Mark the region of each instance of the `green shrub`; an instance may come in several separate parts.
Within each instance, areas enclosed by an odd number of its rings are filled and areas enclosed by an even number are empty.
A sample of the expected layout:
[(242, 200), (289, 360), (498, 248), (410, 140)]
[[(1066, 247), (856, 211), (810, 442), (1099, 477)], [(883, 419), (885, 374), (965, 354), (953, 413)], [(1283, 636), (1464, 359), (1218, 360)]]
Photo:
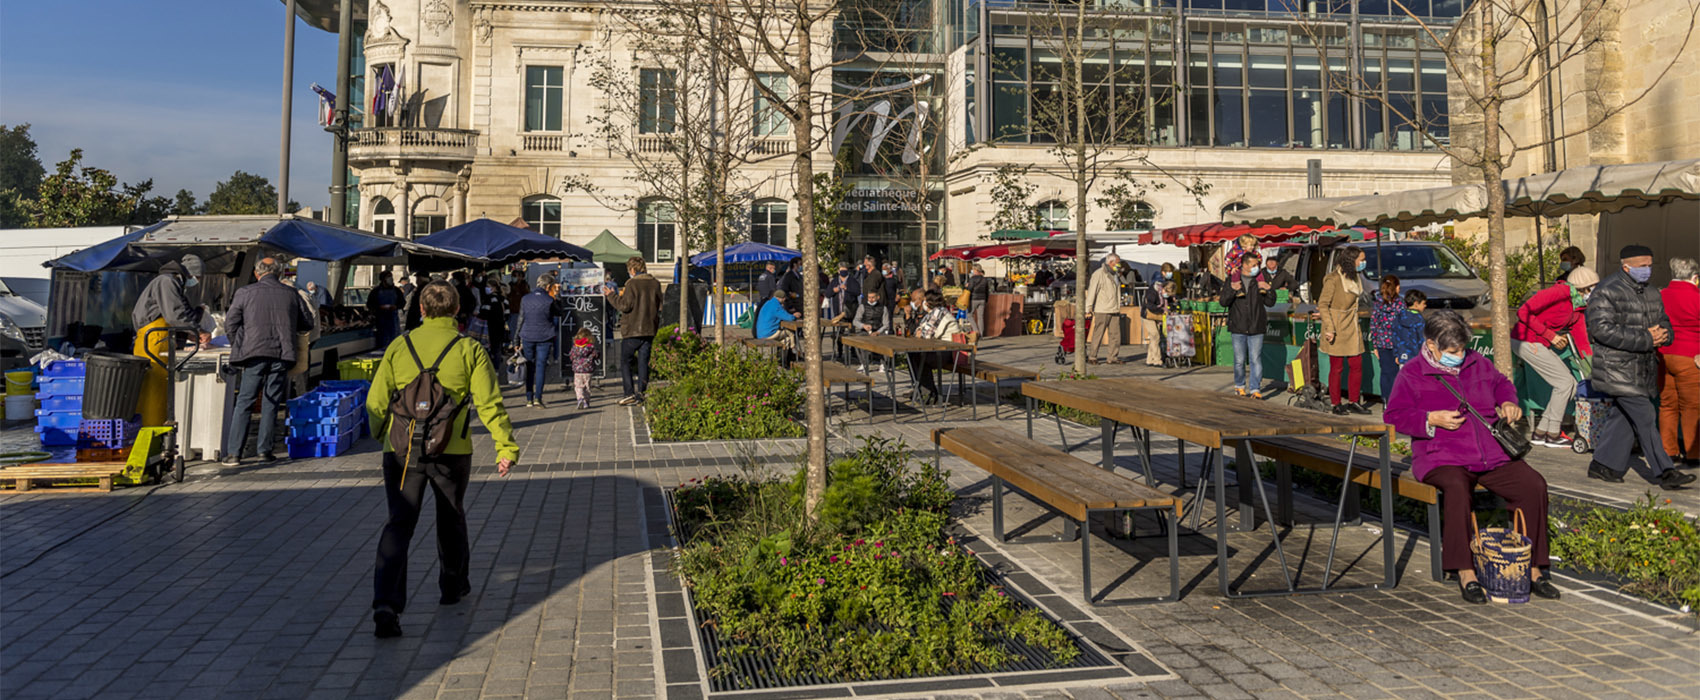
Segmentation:
[(1552, 555), (1572, 570), (1610, 574), (1624, 581), (1623, 592), (1660, 602), (1687, 606), (1690, 612), (1700, 611), (1700, 530), (1695, 519), (1686, 517), (1678, 511), (1658, 505), (1649, 497), (1627, 510), (1596, 506), (1567, 513), (1555, 512), (1550, 523)]
[(858, 451), (835, 460), (817, 524), (803, 518), (801, 473), (785, 479), (711, 478), (682, 485), (673, 494), (683, 545), (675, 564), (689, 584), (695, 603), (720, 632), (725, 665), (756, 650), (775, 658), (783, 675), (810, 673), (824, 678), (855, 680), (968, 672), (981, 665), (995, 667), (1012, 659), (997, 640), (1006, 635), (1048, 652), (1056, 665), (1070, 662), (1080, 653), (1062, 629), (1032, 609), (1024, 610), (982, 576), (982, 566), (949, 536), (951, 492), (947, 472), (912, 463), (903, 444), (868, 439)]
[(664, 440), (762, 439), (801, 436), (805, 430), (794, 420), (803, 402), (799, 376), (762, 355), (739, 348), (704, 345), (675, 369), (670, 383), (650, 391), (646, 405), (646, 415), (653, 438)]
[(675, 324), (661, 327), (657, 332), (651, 354), (650, 365), (652, 378), (656, 380), (673, 380), (683, 371), (683, 367), (713, 343), (695, 333), (680, 330)]

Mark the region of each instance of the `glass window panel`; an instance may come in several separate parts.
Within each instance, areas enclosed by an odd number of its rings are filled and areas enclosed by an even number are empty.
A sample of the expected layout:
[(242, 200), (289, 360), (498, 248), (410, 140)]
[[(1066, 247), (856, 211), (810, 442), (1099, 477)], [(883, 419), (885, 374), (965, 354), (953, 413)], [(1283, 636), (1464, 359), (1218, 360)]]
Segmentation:
[[(1179, 106), (1174, 90), (1154, 90), (1152, 91), (1151, 118), (1151, 131), (1148, 142), (1153, 145), (1171, 146), (1180, 144), (1176, 116)], [(1207, 127), (1203, 133), (1208, 133)]]
[(1387, 64), (1388, 91), (1394, 91), (1407, 92), (1415, 90), (1415, 73), (1412, 61), (1407, 58), (1389, 58)]
[(1062, 91), (1054, 85), (1041, 85), (1037, 84), (1032, 87), (1030, 141), (1034, 143), (1055, 143), (1057, 135), (1073, 133), (1073, 110), (1067, 109)]
[(1065, 204), (1059, 201), (1051, 200), (1040, 204), (1035, 208), (1036, 218), (1040, 230), (1053, 231), (1069, 231), (1070, 215), (1069, 210)]
[(1137, 143), (1147, 140), (1147, 125), (1149, 118), (1143, 85), (1120, 86), (1116, 91), (1116, 113), (1115, 128), (1117, 132), (1115, 140), (1120, 143)]
[(1241, 54), (1235, 53), (1216, 53), (1213, 62), (1213, 73), (1216, 87), (1238, 87), (1244, 85), (1244, 60)]
[(1087, 83), (1110, 83), (1111, 71), (1110, 52), (1105, 50), (1088, 53), (1083, 59), (1083, 80)]
[(1239, 89), (1214, 90), (1215, 131), (1214, 146), (1242, 147), (1246, 145), (1243, 122), (1244, 115), (1243, 110), (1244, 100)]
[[(1447, 96), (1443, 94), (1437, 96), (1425, 95), (1422, 101), (1422, 116), (1427, 126), (1430, 136), (1441, 145), (1449, 145), (1449, 121)], [(1424, 148), (1434, 148), (1434, 143), (1425, 143)]]
[(995, 47), (991, 57), (991, 67), (995, 80), (1025, 81), (1027, 77), (1026, 58), (1026, 52), (1025, 48), (1003, 47)]
[(1235, 25), (1218, 28), (1211, 33), (1216, 44), (1221, 45), (1236, 45), (1245, 43), (1245, 31), (1243, 27)]
[(1126, 85), (1142, 85), (1146, 82), (1145, 53), (1142, 45), (1136, 44), (1122, 43), (1115, 47), (1114, 58), (1115, 62), (1113, 79), (1115, 83)]
[(1463, 0), (1433, 0), (1431, 8), (1431, 15), (1435, 17), (1457, 17), (1461, 15), (1463, 7)]
[(1249, 86), (1256, 88), (1283, 88), (1287, 86), (1286, 74), (1287, 64), (1285, 56), (1266, 56), (1252, 55), (1250, 61)]
[(1207, 86), (1209, 82), (1210, 64), (1207, 53), (1192, 53), (1189, 62), (1189, 80), (1191, 86)]
[(1422, 60), (1421, 65), (1422, 74), (1420, 83), (1422, 91), (1426, 94), (1437, 94), (1444, 95), (1447, 90), (1447, 68), (1444, 60)]
[(1416, 17), (1421, 18), (1429, 16), (1430, 12), (1430, 4), (1429, 0), (1401, 0), (1409, 14), (1402, 12), (1400, 14), (1406, 16), (1414, 15)]
[(552, 197), (538, 197), (527, 200), (523, 203), (523, 217), (529, 229), (538, 233), (559, 238), (562, 222), (562, 212), (560, 200)]
[(1397, 150), (1416, 150), (1419, 146), (1419, 137), (1412, 121), (1416, 119), (1415, 108), (1415, 96), (1407, 93), (1391, 93), (1388, 97), (1390, 128), (1393, 134), (1392, 147)]
[(996, 86), (993, 102), (993, 135), (997, 140), (1009, 142), (1026, 142), (1028, 129), (1027, 90), (1023, 85), (1016, 83), (1001, 83)]
[(1391, 3), (1387, 0), (1361, 0), (1359, 12), (1365, 15), (1388, 15), (1392, 10)]
[(640, 74), (640, 133), (673, 133), (675, 128), (676, 111), (675, 98), (675, 75), (671, 70), (653, 69), (641, 69)]
[(1282, 28), (1260, 27), (1254, 27), (1248, 31), (1250, 43), (1284, 45), (1288, 43), (1288, 31)]
[(1188, 6), (1193, 9), (1206, 10), (1219, 10), (1223, 9), (1223, 0), (1188, 0)]
[(1320, 57), (1295, 56), (1293, 62), (1293, 87), (1298, 88), (1320, 88), (1322, 84)]
[(1032, 81), (1036, 83), (1045, 82), (1056, 82), (1061, 80), (1063, 74), (1062, 59), (1055, 51), (1040, 49), (1034, 49), (1032, 53), (1033, 57), (1032, 68)]
[(1328, 148), (1350, 148), (1350, 141), (1348, 137), (1350, 130), (1350, 123), (1348, 115), (1349, 98), (1344, 95), (1330, 93), (1328, 100), (1327, 122)]
[(1364, 127), (1366, 148), (1377, 150), (1385, 150), (1390, 147), (1384, 123), (1382, 103), (1376, 99), (1365, 99), (1364, 104)]
[(1153, 56), (1149, 70), (1150, 75), (1149, 82), (1154, 87), (1164, 87), (1176, 85), (1176, 71), (1172, 55), (1165, 53), (1160, 53)]
[(1382, 89), (1383, 81), (1383, 75), (1379, 58), (1373, 57), (1368, 57), (1364, 65), (1364, 74), (1363, 78), (1365, 86), (1368, 90), (1378, 92)]
[(1286, 91), (1264, 90), (1252, 90), (1248, 110), (1251, 128), (1249, 143), (1255, 147), (1285, 147), (1289, 146), (1287, 111), (1287, 95)]
[(1265, 9), (1265, 0), (1224, 0), (1223, 5), (1223, 9), (1229, 10), (1250, 11), (1261, 11)]
[(1212, 136), (1210, 121), (1211, 98), (1209, 90), (1200, 88), (1191, 92), (1188, 112), (1189, 144), (1195, 146), (1211, 146)]
[(786, 246), (787, 232), (787, 204), (780, 202), (764, 202), (756, 205), (752, 213), (751, 232), (751, 241), (780, 246)]
[[(753, 86), (755, 130), (757, 136), (773, 136), (789, 134), (790, 125), (789, 121), (777, 106), (789, 97), (789, 85), (787, 77), (781, 73), (762, 73), (757, 76), (761, 86)], [(763, 87), (778, 97), (777, 101), (771, 101)]]
[(1324, 110), (1322, 94), (1319, 90), (1298, 90), (1293, 92), (1292, 108), (1293, 120), (1293, 137), (1296, 144), (1302, 147), (1322, 147), (1324, 143)]
[(563, 71), (562, 67), (527, 66), (526, 74), (525, 131), (560, 131), (562, 127)]

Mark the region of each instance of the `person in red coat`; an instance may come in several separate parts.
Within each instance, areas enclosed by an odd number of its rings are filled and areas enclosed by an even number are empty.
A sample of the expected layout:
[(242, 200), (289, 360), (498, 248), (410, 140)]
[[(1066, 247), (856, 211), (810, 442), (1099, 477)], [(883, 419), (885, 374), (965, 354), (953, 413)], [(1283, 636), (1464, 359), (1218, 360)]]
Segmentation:
[(1562, 433), (1562, 423), (1578, 387), (1572, 369), (1560, 355), (1567, 350), (1583, 358), (1590, 354), (1584, 311), (1593, 288), (1598, 282), (1598, 275), (1586, 266), (1571, 267), (1565, 278), (1535, 294), (1517, 310), (1517, 322), (1512, 332), (1514, 353), (1541, 376), (1551, 388), (1551, 393), (1531, 436), (1532, 443), (1564, 448), (1570, 447), (1572, 439)]
[(1659, 349), (1663, 365), (1660, 410), (1661, 438), (1666, 451), (1678, 465), (1687, 468), (1700, 467), (1700, 263), (1690, 258), (1674, 258), (1669, 262), (1673, 280), (1660, 294), (1672, 328), (1672, 343)]

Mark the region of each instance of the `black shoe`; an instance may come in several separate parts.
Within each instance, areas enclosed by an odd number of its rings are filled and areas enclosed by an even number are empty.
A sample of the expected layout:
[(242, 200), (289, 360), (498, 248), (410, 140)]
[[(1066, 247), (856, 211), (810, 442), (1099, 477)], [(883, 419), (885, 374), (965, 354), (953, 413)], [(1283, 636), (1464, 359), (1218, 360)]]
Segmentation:
[(1596, 461), (1590, 463), (1587, 474), (1588, 478), (1601, 480), (1610, 483), (1619, 483), (1623, 482), (1623, 474), (1613, 471)]
[(548, 408), (547, 404), (542, 400), (538, 400), (535, 404), (537, 408)]
[(1353, 414), (1364, 415), (1368, 415), (1372, 413), (1372, 411), (1359, 402), (1352, 402), (1345, 405), (1347, 410)]
[(1549, 574), (1533, 582), (1531, 586), (1531, 592), (1535, 595), (1542, 598), (1552, 600), (1560, 599), (1561, 595), (1561, 591), (1552, 581)]
[(1461, 586), (1461, 594), (1464, 601), (1471, 604), (1485, 604), (1489, 600), (1484, 588), (1478, 581), (1472, 581)]
[(222, 467), (238, 467), (241, 463), (239, 458), (233, 455), (225, 455), (219, 462)]
[(1700, 478), (1693, 474), (1688, 474), (1673, 468), (1667, 470), (1659, 477), (1658, 482), (1661, 489), (1666, 490), (1675, 490)]
[(1332, 407), (1331, 412), (1335, 415), (1345, 415), (1350, 411), (1345, 404), (1337, 404)]
[(442, 593), (438, 603), (441, 605), (454, 605), (461, 601), (463, 598), (471, 593), (471, 587), (468, 583), (460, 590), (454, 593), (446, 592)]
[(263, 463), (273, 463), (279, 460), (274, 453), (268, 452), (264, 452), (259, 455), (259, 460)]
[(374, 636), (378, 638), (393, 638), (401, 636), (402, 632), (398, 616), (395, 612), (385, 609), (374, 611), (373, 620), (375, 624)]

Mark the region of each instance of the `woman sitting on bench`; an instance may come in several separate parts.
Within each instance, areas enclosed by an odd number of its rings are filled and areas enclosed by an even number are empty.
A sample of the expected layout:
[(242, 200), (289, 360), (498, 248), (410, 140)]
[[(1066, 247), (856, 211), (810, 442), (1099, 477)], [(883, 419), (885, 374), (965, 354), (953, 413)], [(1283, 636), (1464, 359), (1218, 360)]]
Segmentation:
[[(931, 290), (924, 293), (924, 299), (921, 309), (922, 313), (914, 337), (929, 340), (950, 340), (957, 334), (963, 332), (951, 309), (946, 306), (942, 293), (937, 290)], [(935, 351), (931, 352), (909, 353), (910, 370), (917, 380), (924, 394), (921, 402), (931, 404), (939, 403), (939, 391), (933, 376), (933, 370), (949, 363), (952, 353)]]
[(1475, 573), (1470, 547), (1472, 495), (1477, 484), (1504, 498), (1509, 509), (1522, 511), (1532, 543), (1531, 562), (1532, 593), (1543, 598), (1558, 599), (1561, 593), (1548, 576), (1547, 486), (1543, 477), (1521, 459), (1512, 459), (1500, 446), (1484, 423), (1464, 408), (1463, 399), (1485, 419), (1497, 415), (1513, 422), (1522, 417), (1512, 382), (1496, 370), (1492, 361), (1468, 348), (1472, 332), (1463, 318), (1452, 310), (1431, 311), (1426, 320), (1425, 342), (1420, 355), (1401, 368), (1386, 405), (1384, 419), (1399, 432), (1412, 437), (1413, 473), (1420, 480), (1441, 490), (1444, 570), (1458, 573), (1463, 600), (1478, 605), (1489, 600)]

